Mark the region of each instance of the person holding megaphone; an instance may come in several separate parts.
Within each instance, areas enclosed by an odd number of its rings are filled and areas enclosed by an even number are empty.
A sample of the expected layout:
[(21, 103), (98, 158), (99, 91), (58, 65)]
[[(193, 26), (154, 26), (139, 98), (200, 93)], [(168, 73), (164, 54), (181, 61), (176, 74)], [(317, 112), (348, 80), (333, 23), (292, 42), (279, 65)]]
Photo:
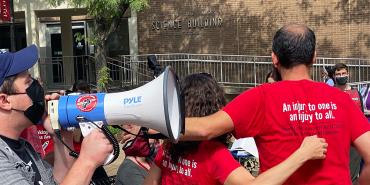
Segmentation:
[[(61, 141), (56, 139), (56, 135), (50, 127), (50, 120), (45, 116), (45, 101), (54, 100), (58, 99), (59, 95), (55, 94), (44, 96), (44, 92), (37, 80), (33, 79), (28, 71), (38, 60), (38, 50), (35, 44), (14, 53), (6, 53), (0, 54), (0, 184), (4, 185), (41, 184), (89, 184), (90, 180), (95, 169), (103, 164), (106, 158), (112, 152), (112, 146), (103, 133), (97, 130), (93, 130), (83, 141), (81, 149), (80, 157), (76, 160), (68, 155), (69, 151), (64, 146)], [(31, 125), (40, 123), (43, 122), (45, 127), (51, 134), (55, 142), (54, 147), (55, 157), (53, 170), (49, 164), (42, 160), (29, 143), (18, 137), (23, 130)], [(62, 141), (72, 147), (72, 133), (65, 131), (61, 131)]]

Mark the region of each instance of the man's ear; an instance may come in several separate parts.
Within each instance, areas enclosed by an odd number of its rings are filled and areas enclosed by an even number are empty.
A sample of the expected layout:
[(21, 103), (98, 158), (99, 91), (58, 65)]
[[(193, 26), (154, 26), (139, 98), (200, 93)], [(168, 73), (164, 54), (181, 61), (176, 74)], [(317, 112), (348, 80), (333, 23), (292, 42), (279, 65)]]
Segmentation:
[(273, 51), (271, 55), (272, 59), (272, 63), (275, 68), (278, 68), (279, 62), (278, 58), (274, 52)]
[(316, 50), (315, 50), (313, 59), (312, 64), (316, 63), (316, 58), (317, 54)]
[(11, 105), (9, 101), (8, 100), (8, 95), (4, 94), (5, 93), (0, 93), (0, 109), (9, 110), (11, 110)]

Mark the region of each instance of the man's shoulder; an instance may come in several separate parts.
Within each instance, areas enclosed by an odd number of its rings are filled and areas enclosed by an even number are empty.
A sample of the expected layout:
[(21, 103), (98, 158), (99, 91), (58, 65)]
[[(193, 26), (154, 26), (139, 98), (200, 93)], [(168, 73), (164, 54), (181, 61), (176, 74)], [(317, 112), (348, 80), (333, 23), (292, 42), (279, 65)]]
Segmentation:
[(310, 95), (314, 94), (316, 98), (317, 97), (321, 97), (323, 98), (327, 97), (330, 99), (346, 99), (347, 96), (348, 98), (348, 94), (335, 87), (330, 86), (327, 84), (323, 82), (319, 82), (310, 80), (301, 80), (299, 81), (282, 81), (269, 84), (263, 84), (257, 87), (262, 93), (271, 95), (272, 93), (283, 94), (288, 92), (291, 93), (302, 92), (305, 94)]
[(320, 89), (330, 92), (341, 92), (337, 88), (330, 86), (327, 84), (323, 82), (319, 82), (311, 80), (300, 80), (296, 81), (284, 80), (285, 81), (281, 81), (272, 83), (265, 83), (260, 85), (253, 89), (270, 90), (276, 90), (283, 89), (288, 87), (291, 89), (308, 87), (308, 86), (313, 88)]

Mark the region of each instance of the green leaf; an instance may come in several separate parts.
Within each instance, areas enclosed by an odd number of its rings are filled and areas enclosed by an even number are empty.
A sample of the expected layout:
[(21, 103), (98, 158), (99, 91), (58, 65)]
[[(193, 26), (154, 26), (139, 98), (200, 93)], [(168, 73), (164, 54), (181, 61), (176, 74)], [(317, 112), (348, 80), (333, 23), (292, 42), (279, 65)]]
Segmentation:
[(101, 68), (98, 73), (98, 77), (99, 77), (97, 82), (97, 86), (100, 88), (105, 90), (106, 92), (107, 90), (107, 84), (108, 86), (109, 82), (112, 82), (112, 79), (110, 77), (110, 73), (109, 75), (110, 69), (106, 66), (105, 66)]

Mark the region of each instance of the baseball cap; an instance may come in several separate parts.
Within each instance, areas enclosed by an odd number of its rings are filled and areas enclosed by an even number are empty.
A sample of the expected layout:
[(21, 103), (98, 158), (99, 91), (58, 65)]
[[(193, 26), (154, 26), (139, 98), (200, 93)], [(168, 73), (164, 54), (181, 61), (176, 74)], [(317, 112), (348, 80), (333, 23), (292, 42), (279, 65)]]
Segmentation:
[(0, 87), (3, 83), (5, 78), (22, 72), (27, 70), (33, 66), (38, 60), (38, 50), (36, 46), (35, 45), (31, 45), (17, 52), (12, 53), (8, 52), (0, 54)]

